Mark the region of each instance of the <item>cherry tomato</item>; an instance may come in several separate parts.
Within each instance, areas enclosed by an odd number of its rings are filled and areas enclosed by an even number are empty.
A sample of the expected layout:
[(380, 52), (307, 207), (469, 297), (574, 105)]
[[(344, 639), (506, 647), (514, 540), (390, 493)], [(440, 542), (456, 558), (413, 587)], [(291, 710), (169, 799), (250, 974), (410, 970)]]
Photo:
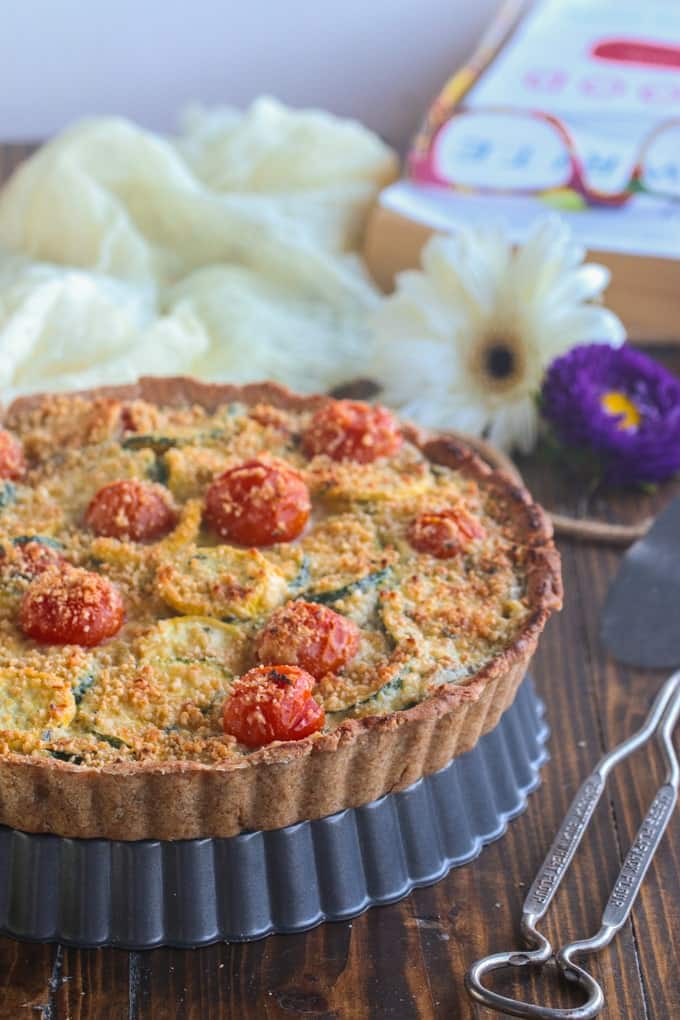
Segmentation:
[(21, 539), (16, 539), (0, 547), (0, 577), (32, 579), (52, 567), (59, 565), (64, 565), (68, 563), (58, 550), (47, 544), (43, 541), (27, 536)]
[(0, 430), (0, 479), (18, 479), (22, 477), (26, 468), (22, 446), (18, 440), (10, 433), (5, 430)]
[(170, 503), (163, 489), (155, 484), (133, 480), (123, 480), (107, 484), (97, 492), (91, 501), (85, 514), (85, 523), (96, 535), (130, 540), (138, 542), (158, 539), (173, 529), (177, 522), (177, 513)]
[(478, 521), (462, 508), (452, 508), (448, 510), (424, 512), (413, 520), (408, 530), (408, 539), (412, 547), (419, 552), (428, 553), (440, 559), (450, 558), (463, 551), (472, 540), (484, 537), (485, 531)]
[(120, 594), (111, 582), (97, 574), (83, 569), (52, 567), (37, 577), (28, 587), (21, 604), (19, 622), (24, 633), (38, 642), (49, 644), (94, 646), (118, 633), (124, 618), (124, 608)]
[(133, 407), (129, 404), (121, 405), (120, 414), (120, 427), (124, 433), (134, 433), (138, 431), (138, 427)]
[(388, 410), (379, 405), (373, 406), (350, 400), (338, 400), (321, 407), (314, 415), (303, 437), (303, 446), (308, 456), (324, 454), (337, 461), (349, 460), (361, 463), (370, 463), (379, 458), (390, 456), (400, 448), (403, 441), (398, 422)]
[(311, 503), (308, 488), (298, 472), (281, 462), (250, 460), (224, 472), (208, 488), (205, 503), (205, 518), (208, 525), (224, 539), (247, 546), (265, 546), (293, 540), (302, 532), (309, 518)]
[(284, 663), (299, 666), (317, 679), (339, 670), (355, 655), (359, 647), (360, 633), (358, 627), (350, 620), (325, 606), (300, 600), (290, 602), (274, 612), (259, 636), (256, 647), (257, 658), (264, 663)]
[(225, 732), (236, 737), (238, 741), (250, 747), (259, 747), (274, 741), (299, 740), (321, 729), (325, 721), (324, 708), (311, 696), (315, 686), (315, 679), (301, 668), (285, 664), (254, 667), (236, 681), (224, 706), (223, 723)]

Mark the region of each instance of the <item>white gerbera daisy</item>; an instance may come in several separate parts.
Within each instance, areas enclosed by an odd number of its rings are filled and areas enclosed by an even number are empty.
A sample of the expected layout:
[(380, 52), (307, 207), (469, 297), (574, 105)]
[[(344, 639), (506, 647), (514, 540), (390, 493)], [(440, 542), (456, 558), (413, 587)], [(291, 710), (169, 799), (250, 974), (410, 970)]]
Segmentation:
[(626, 337), (621, 321), (610, 311), (591, 302), (600, 297), (610, 278), (606, 267), (584, 263), (585, 250), (573, 241), (569, 227), (556, 215), (537, 221), (524, 244), (514, 249), (506, 233), (498, 227), (463, 228), (453, 235), (438, 235), (429, 240), (422, 252), (422, 270), (399, 274), (395, 294), (384, 300), (372, 318), (375, 346), (372, 374), (381, 385), (380, 400), (396, 407), (403, 415), (431, 428), (453, 428), (486, 437), (500, 448), (530, 451), (537, 437), (538, 415), (536, 400), (546, 368), (553, 359), (579, 343), (600, 341), (618, 347)]

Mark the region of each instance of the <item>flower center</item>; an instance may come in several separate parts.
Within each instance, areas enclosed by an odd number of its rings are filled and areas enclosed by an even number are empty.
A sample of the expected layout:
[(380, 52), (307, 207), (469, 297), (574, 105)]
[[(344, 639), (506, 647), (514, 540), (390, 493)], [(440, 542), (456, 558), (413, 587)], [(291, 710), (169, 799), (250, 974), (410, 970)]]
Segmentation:
[(487, 335), (483, 333), (475, 338), (469, 354), (469, 367), (480, 390), (487, 396), (496, 397), (504, 396), (515, 389), (524, 382), (527, 369), (527, 353), (521, 339), (512, 335), (490, 331)]
[(516, 362), (515, 352), (508, 346), (502, 343), (495, 343), (486, 349), (485, 354), (485, 367), (490, 376), (497, 380), (505, 380), (512, 376), (515, 370)]
[(641, 412), (626, 393), (619, 391), (607, 391), (600, 398), (601, 406), (609, 415), (619, 417), (616, 427), (622, 430), (628, 430), (635, 429), (641, 422)]

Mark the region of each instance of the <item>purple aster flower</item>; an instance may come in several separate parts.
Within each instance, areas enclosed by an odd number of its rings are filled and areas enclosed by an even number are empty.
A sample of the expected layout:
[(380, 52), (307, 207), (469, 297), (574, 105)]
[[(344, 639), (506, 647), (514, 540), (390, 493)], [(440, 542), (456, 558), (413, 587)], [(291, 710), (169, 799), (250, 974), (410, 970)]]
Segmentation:
[(649, 357), (627, 346), (615, 348), (602, 344), (577, 346), (553, 362), (546, 373), (541, 396), (542, 412), (564, 444), (593, 451), (599, 457), (607, 483), (616, 485), (662, 481), (680, 470), (680, 379)]

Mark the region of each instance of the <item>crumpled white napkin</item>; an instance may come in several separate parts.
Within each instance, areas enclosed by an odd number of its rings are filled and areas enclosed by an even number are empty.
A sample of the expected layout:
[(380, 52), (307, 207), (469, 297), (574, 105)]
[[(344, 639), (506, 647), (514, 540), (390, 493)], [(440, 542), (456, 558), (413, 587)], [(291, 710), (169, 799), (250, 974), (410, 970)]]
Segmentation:
[(267, 377), (309, 392), (360, 374), (370, 352), (365, 315), (378, 299), (356, 252), (366, 214), (379, 190), (397, 174), (396, 157), (379, 139), (358, 124), (313, 111), (292, 111), (270, 99), (259, 99), (245, 114), (230, 109), (190, 110), (178, 138), (165, 139), (121, 119), (97, 118), (78, 123), (46, 145), (17, 170), (0, 194), (0, 391), (3, 400), (39, 389), (56, 390), (135, 380), (140, 374), (192, 373), (204, 378), (244, 382)]

